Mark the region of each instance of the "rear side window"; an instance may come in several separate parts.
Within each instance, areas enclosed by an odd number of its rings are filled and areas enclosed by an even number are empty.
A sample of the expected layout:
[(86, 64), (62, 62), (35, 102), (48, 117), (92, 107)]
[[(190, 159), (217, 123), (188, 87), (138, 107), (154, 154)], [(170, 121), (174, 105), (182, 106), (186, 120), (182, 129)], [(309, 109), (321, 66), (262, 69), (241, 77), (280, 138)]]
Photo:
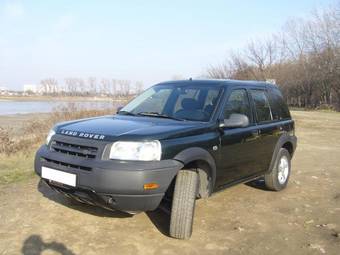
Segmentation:
[(251, 94), (254, 104), (258, 123), (270, 121), (272, 120), (272, 116), (268, 98), (267, 97), (265, 91), (261, 90), (250, 90)]
[(273, 118), (275, 120), (280, 120), (289, 119), (291, 118), (289, 110), (287, 105), (285, 102), (281, 93), (278, 89), (272, 88), (270, 89), (269, 90), (269, 96), (270, 104), (272, 112)]

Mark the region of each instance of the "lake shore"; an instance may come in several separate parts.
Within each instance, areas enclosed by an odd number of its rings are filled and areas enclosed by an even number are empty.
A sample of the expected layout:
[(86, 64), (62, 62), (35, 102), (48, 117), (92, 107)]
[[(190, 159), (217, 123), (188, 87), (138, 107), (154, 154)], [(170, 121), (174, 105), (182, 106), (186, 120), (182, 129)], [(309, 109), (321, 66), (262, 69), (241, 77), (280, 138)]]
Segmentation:
[(127, 100), (123, 101), (119, 100), (113, 100), (109, 101), (101, 100), (73, 101), (67, 100), (62, 100), (38, 101), (40, 100), (29, 101), (0, 100), (0, 116), (7, 115), (23, 114), (40, 113), (48, 113), (52, 112), (69, 110), (73, 111), (88, 110), (104, 110), (115, 109), (121, 105), (125, 105)]
[(113, 101), (118, 102), (128, 100), (125, 98), (116, 98), (108, 97), (88, 96), (61, 96), (63, 97), (58, 96), (54, 97), (55, 96), (40, 96), (36, 95), (32, 96), (6, 96), (0, 95), (0, 101), (57, 101), (78, 102), (83, 102), (90, 101), (88, 102), (97, 101), (108, 102)]

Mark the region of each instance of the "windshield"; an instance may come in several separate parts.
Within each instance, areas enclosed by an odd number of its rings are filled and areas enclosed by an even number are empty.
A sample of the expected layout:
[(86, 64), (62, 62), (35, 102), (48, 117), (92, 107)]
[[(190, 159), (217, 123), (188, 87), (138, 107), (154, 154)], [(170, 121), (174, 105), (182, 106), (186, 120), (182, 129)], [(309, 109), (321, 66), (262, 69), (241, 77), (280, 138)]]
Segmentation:
[(152, 87), (144, 92), (129, 103), (118, 113), (120, 114), (139, 115), (157, 117), (165, 117), (180, 120), (203, 121), (209, 121), (221, 94), (221, 88), (216, 86), (206, 86), (202, 85), (194, 86), (183, 86), (176, 84), (170, 84), (168, 85), (159, 85)]

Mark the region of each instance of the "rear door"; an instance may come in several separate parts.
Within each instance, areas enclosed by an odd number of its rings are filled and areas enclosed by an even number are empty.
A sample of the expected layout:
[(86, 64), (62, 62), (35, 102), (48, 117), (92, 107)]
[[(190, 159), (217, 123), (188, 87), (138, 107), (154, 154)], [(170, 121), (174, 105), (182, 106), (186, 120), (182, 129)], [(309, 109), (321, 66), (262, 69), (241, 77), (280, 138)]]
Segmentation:
[(257, 156), (258, 164), (257, 172), (267, 171), (269, 167), (272, 157), (274, 149), (278, 139), (282, 132), (279, 123), (273, 119), (273, 114), (271, 108), (267, 91), (264, 87), (263, 89), (249, 89), (250, 93), (254, 110), (254, 115), (256, 123), (259, 133), (259, 140), (257, 146), (254, 150)]

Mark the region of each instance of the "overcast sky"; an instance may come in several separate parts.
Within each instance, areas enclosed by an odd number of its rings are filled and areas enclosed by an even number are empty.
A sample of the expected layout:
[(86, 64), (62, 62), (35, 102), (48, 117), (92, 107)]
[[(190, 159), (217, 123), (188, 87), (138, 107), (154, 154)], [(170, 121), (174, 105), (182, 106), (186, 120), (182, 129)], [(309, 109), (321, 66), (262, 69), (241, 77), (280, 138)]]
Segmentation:
[(309, 14), (313, 9), (325, 7), (335, 1), (329, 0), (290, 0), (272, 1), (266, 0), (183, 1), (145, 1), (61, 1), (12, 1), (0, 0), (0, 87), (5, 86), (11, 89), (21, 89), (24, 84), (37, 84), (42, 78), (56, 77), (62, 84), (65, 77), (89, 77), (125, 79), (142, 81), (146, 87), (160, 81), (168, 80), (175, 76), (187, 77), (198, 77), (211, 65), (221, 63), (229, 50), (241, 47), (251, 38), (261, 38), (279, 30), (286, 21), (294, 17), (303, 17)]

